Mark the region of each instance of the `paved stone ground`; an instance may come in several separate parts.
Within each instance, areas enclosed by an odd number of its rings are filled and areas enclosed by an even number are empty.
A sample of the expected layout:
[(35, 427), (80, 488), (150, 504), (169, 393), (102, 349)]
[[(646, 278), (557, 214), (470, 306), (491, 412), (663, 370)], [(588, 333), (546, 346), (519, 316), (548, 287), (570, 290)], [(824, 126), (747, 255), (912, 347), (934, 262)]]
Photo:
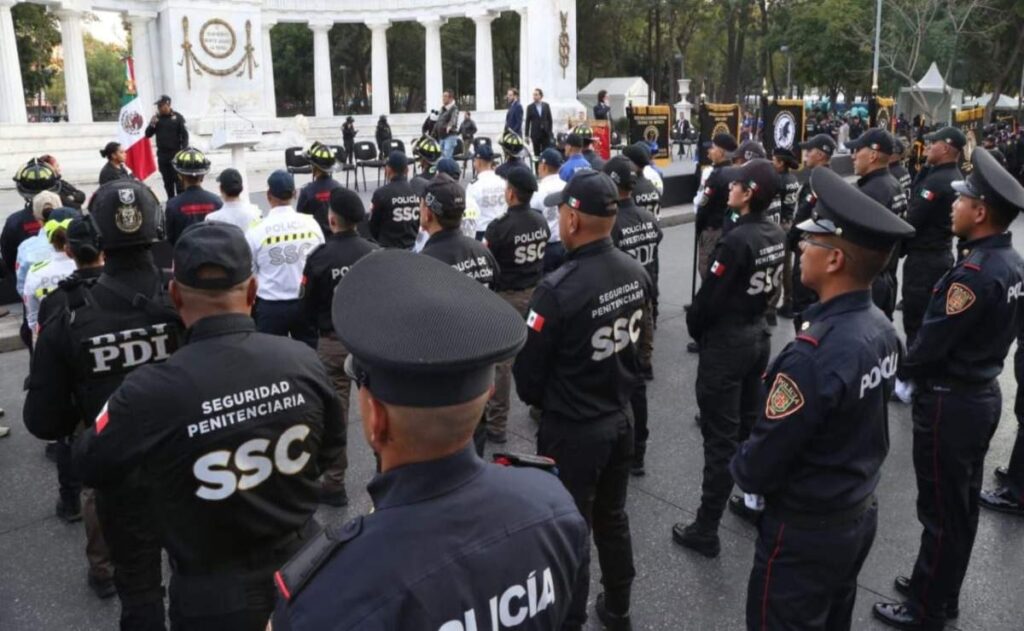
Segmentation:
[[(689, 300), (692, 224), (667, 229), (662, 252), (662, 314), (655, 345), (656, 380), (649, 387), (652, 435), (646, 478), (631, 481), (629, 507), (638, 575), (634, 589), (633, 611), (637, 630), (725, 631), (743, 628), (746, 584), (753, 557), (754, 528), (726, 513), (722, 526), (723, 554), (712, 561), (672, 544), (670, 532), (673, 522), (695, 518), (703, 459), (699, 431), (694, 422), (696, 357), (685, 352), (687, 339), (682, 305)], [(57, 494), (55, 467), (43, 457), (43, 444), (27, 434), (20, 421), (21, 387), (29, 365), (25, 351), (0, 354), (0, 406), (8, 411), (3, 423), (12, 426), (12, 435), (0, 442), (0, 630), (87, 630), (116, 628), (117, 600), (99, 602), (86, 588), (82, 524), (64, 525), (53, 514)], [(870, 605), (877, 600), (893, 598), (892, 577), (911, 570), (920, 535), (914, 504), (916, 493), (911, 457), (911, 426), (908, 406), (891, 405), (891, 448), (879, 490), (880, 522), (874, 547), (861, 574), (853, 628), (877, 630), (885, 628), (870, 619)], [(1024, 520), (983, 511), (972, 563), (963, 589), (958, 630), (1018, 631), (1024, 627), (1024, 605), (1019, 594), (1024, 571)], [(344, 509), (320, 510), (320, 521), (335, 521), (368, 511), (369, 501), (364, 488), (372, 473), (373, 461), (356, 422), (349, 427), (351, 469), (349, 487), (352, 504)], [(987, 470), (1007, 460), (1017, 428), (1011, 410), (1015, 387), (1011, 370), (1001, 378), (1004, 394), (1003, 419), (987, 459)], [(536, 428), (519, 402), (511, 408), (512, 449), (532, 451)], [(789, 320), (781, 320), (773, 341), (776, 351), (793, 338)], [(593, 576), (599, 576), (595, 556)], [(590, 599), (599, 591), (595, 582)]]

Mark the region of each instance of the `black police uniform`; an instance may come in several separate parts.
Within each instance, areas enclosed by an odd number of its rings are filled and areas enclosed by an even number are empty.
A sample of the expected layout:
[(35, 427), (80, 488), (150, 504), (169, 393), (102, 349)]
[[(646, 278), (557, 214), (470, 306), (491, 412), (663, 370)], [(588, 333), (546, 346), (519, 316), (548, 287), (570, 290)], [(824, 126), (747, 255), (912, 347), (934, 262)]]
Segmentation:
[(697, 514), (696, 529), (703, 533), (715, 534), (733, 484), (728, 465), (739, 441), (745, 439), (757, 416), (760, 380), (770, 356), (770, 332), (765, 319), (769, 298), (781, 281), (786, 236), (780, 227), (769, 220), (760, 212), (754, 211), (740, 217), (734, 228), (722, 236), (712, 255), (712, 263), (687, 315), (687, 325), (690, 336), (699, 343), (700, 351), (696, 389), (698, 405), (700, 410), (705, 462), (703, 473), (701, 504)]
[(486, 244), (495, 257), (500, 269), (494, 289), (500, 292), (514, 292), (530, 289), (536, 286), (543, 276), (543, 258), (545, 249), (550, 236), (550, 230), (544, 217), (535, 211), (526, 203), (508, 207), (505, 214), (489, 223), (484, 236)]
[(320, 226), (322, 231), (325, 235), (331, 233), (327, 217), (331, 193), (335, 189), (343, 186), (329, 175), (324, 175), (312, 181), (301, 189), (296, 205), (296, 212), (312, 215)]
[(911, 202), (912, 179), (908, 169), (904, 166), (902, 162), (894, 162), (889, 165), (890, 174), (897, 180), (908, 199), (908, 206)]
[(183, 149), (189, 146), (189, 134), (184, 116), (175, 111), (165, 115), (158, 113), (156, 122), (148, 125), (145, 131), (146, 138), (156, 137), (156, 145), (158, 168), (163, 179), (165, 191), (168, 199), (172, 198), (181, 190), (177, 175), (172, 163), (174, 156)]
[(784, 226), (792, 224), (796, 211), (801, 186), (795, 175), (791, 172), (787, 171), (779, 174), (779, 189), (778, 194), (765, 214), (771, 219)]
[(634, 203), (638, 206), (645, 209), (649, 212), (656, 218), (660, 218), (661, 202), (661, 193), (659, 193), (652, 181), (638, 174), (636, 183), (632, 192)]
[[(897, 180), (892, 176), (887, 168), (881, 168), (860, 177), (857, 182), (857, 188), (901, 218), (906, 217), (907, 207), (907, 199)], [(891, 321), (896, 306), (898, 291), (897, 271), (899, 260), (898, 254), (894, 254), (884, 270), (876, 279), (872, 288), (872, 294), (876, 304)]]
[(29, 201), (25, 207), (8, 216), (0, 233), (0, 254), (7, 272), (12, 275), (16, 272), (17, 251), (20, 244), (27, 239), (38, 234), (43, 224), (34, 215)]
[(529, 168), (528, 163), (519, 156), (507, 156), (503, 162), (495, 168), (495, 173), (500, 177), (507, 179), (508, 172), (513, 168), (520, 166)]
[(480, 242), (462, 234), (459, 228), (450, 228), (441, 230), (431, 236), (422, 249), (422, 253), (442, 261), (488, 287), (492, 288), (499, 274), (500, 267), (491, 251)]
[[(799, 244), (802, 232), (796, 227), (801, 223), (811, 218), (817, 202), (817, 198), (812, 189), (809, 180), (800, 186), (798, 193), (796, 209), (794, 214), (793, 223), (787, 235), (788, 248), (795, 253), (792, 269), (792, 307), (794, 314), (793, 322), (796, 331), (800, 331), (803, 322), (801, 313), (807, 308), (818, 300), (817, 294), (802, 283)], [(818, 168), (830, 168), (827, 164)]]
[(699, 204), (696, 210), (696, 222), (695, 227), (697, 246), (699, 252), (698, 271), (703, 281), (707, 278), (707, 269), (710, 256), (721, 233), (728, 208), (727, 206), (730, 182), (724, 180), (722, 170), (728, 166), (728, 162), (715, 165), (705, 181)]
[(56, 192), (60, 196), (62, 204), (65, 207), (80, 210), (83, 204), (86, 200), (86, 194), (73, 185), (63, 179), (58, 179), (58, 187)]
[(583, 156), (594, 170), (601, 170), (605, 164), (605, 160), (595, 151), (591, 147), (586, 147), (582, 152)]
[[(984, 458), (1001, 413), (1002, 397), (996, 377), (1001, 373), (1006, 353), (1024, 324), (1024, 261), (1012, 246), (1009, 232), (960, 243), (958, 263), (937, 282), (916, 339), (900, 369), (900, 379), (913, 380), (918, 390), (913, 403), (915, 469), (918, 486), (917, 513), (924, 529), (920, 549), (909, 584), (906, 611), (924, 625), (920, 628), (941, 628), (949, 611), (957, 609), (960, 588), (967, 569), (978, 525), (978, 500), (983, 474)], [(986, 202), (1024, 209), (1024, 191), (987, 151), (977, 149), (971, 157), (975, 168), (965, 184), (973, 197), (985, 196)], [(891, 605), (875, 605), (876, 616), (882, 612)], [(1006, 191), (1014, 191), (1007, 202)]]
[(384, 248), (411, 249), (415, 243), (419, 230), (419, 200), (405, 176), (399, 175), (394, 178), (386, 185), (376, 190), (371, 198), (369, 225), (371, 237)]
[(110, 181), (121, 179), (130, 179), (134, 178), (134, 175), (130, 173), (124, 165), (116, 166), (112, 163), (108, 161), (101, 170), (99, 176), (99, 184), (102, 185)]
[[(492, 628), (492, 617), (504, 628), (541, 630), (562, 628), (573, 589), (590, 560), (586, 526), (568, 495), (552, 474), (535, 469), (511, 469), (482, 463), (469, 444), (457, 449), (445, 457), (394, 467), (377, 476), (368, 487), (374, 506), (372, 514), (329, 528), (297, 554), (275, 577), (281, 597), (271, 625), (274, 630), (395, 630)], [(408, 252), (389, 250), (365, 258), (338, 284), (333, 313), (341, 339), (352, 351), (352, 369), (358, 382), (377, 400), (418, 409), (419, 413), (478, 399), (493, 379), (493, 363), (513, 355), (522, 345), (526, 330), (518, 314), (481, 285), (442, 262)]]
[(185, 229), (190, 225), (204, 221), (207, 215), (223, 206), (223, 200), (217, 195), (204, 189), (199, 185), (194, 185), (185, 189), (178, 195), (167, 202), (165, 207), (167, 239), (173, 246)]
[(925, 314), (935, 283), (953, 265), (951, 221), (951, 211), (956, 195), (952, 187), (952, 181), (962, 180), (963, 176), (954, 162), (940, 165), (927, 167), (919, 173), (910, 196), (907, 219), (916, 229), (916, 236), (904, 244), (903, 249), (906, 255), (903, 270), (903, 322), (908, 347), (912, 345)]
[[(136, 180), (118, 180), (102, 186), (91, 199), (90, 212), (96, 222), (106, 256), (104, 270), (94, 286), (69, 293), (68, 306), (61, 317), (52, 317), (37, 339), (23, 415), (27, 429), (39, 438), (54, 439), (73, 434), (80, 422), (89, 427), (127, 374), (142, 364), (165, 361), (177, 347), (181, 337), (182, 325), (163, 287), (163, 281), (147, 244), (162, 238), (159, 204), (149, 189)], [(134, 473), (97, 490), (97, 510), (115, 568), (114, 578), (121, 604), (121, 629), (164, 629), (164, 614), (160, 548), (149, 503), (151, 492)]]

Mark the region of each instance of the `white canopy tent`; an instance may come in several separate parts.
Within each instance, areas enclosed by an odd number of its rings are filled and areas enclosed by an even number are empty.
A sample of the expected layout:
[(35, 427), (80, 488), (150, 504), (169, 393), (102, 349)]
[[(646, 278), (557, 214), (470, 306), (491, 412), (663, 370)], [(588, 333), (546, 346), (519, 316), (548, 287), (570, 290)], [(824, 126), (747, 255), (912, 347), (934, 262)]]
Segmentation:
[(952, 106), (960, 106), (963, 99), (963, 91), (948, 85), (942, 76), (935, 62), (933, 62), (923, 77), (914, 85), (900, 89), (897, 104), (898, 111), (904, 114), (908, 120), (919, 114), (923, 115), (931, 122), (939, 122), (947, 124), (951, 122)]
[[(994, 109), (998, 111), (1017, 110), (1019, 105), (1018, 99), (1013, 96), (1002, 94), (996, 103)], [(961, 109), (977, 107), (987, 107), (992, 98), (992, 94), (987, 93), (977, 97), (969, 99), (962, 104)]]
[(616, 77), (614, 78), (596, 78), (592, 81), (578, 93), (577, 99), (587, 107), (588, 117), (592, 115), (594, 105), (596, 105), (598, 91), (607, 90), (613, 120), (626, 116), (625, 107), (631, 103), (635, 105), (648, 105), (648, 91), (649, 87), (646, 81), (640, 77)]

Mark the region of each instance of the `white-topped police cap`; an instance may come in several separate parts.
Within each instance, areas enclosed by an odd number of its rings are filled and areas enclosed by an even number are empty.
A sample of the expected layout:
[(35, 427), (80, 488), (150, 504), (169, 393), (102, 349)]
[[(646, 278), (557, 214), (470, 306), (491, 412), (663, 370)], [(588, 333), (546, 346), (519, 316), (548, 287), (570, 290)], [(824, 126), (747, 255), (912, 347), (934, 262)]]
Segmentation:
[(812, 171), (810, 178), (811, 189), (817, 200), (812, 216), (796, 227), (803, 232), (814, 234), (830, 234), (865, 248), (881, 251), (889, 250), (899, 241), (913, 237), (915, 229), (908, 223), (846, 181), (832, 170), (820, 168)]
[(361, 380), (377, 400), (394, 405), (425, 408), (447, 406), (467, 402), (487, 392), (493, 383), (495, 364), (515, 356), (526, 341), (527, 329), (522, 315), (507, 302), (475, 280), (436, 259), (402, 250), (385, 250), (365, 256), (339, 281), (332, 304), (332, 319), (338, 338), (349, 349), (351, 363), (345, 366)]
[(953, 189), (959, 193), (985, 202), (1012, 212), (1024, 212), (1024, 187), (1013, 177), (990, 151), (979, 147), (974, 150), (971, 155), (972, 169), (971, 174), (964, 180), (951, 182)]

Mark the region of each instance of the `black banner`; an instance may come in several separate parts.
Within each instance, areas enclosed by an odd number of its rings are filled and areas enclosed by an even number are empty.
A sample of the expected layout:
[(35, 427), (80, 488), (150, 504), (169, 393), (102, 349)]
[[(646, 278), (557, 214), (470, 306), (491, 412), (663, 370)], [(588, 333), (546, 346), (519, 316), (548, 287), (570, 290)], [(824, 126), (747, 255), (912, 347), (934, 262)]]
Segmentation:
[(805, 140), (806, 130), (806, 116), (804, 102), (800, 99), (781, 99), (766, 104), (764, 108), (764, 123), (762, 142), (767, 154), (771, 156), (774, 148), (782, 148), (791, 150), (800, 159), (800, 150), (798, 145)]
[(672, 114), (670, 106), (665, 105), (654, 105), (650, 106), (631, 106), (627, 108), (628, 126), (628, 138), (629, 144), (641, 141), (651, 146), (652, 159), (656, 161), (659, 166), (666, 166), (669, 161), (669, 153), (671, 149), (671, 139), (670, 132), (672, 124), (671, 118)]
[(703, 166), (710, 164), (707, 154), (707, 146), (715, 135), (721, 133), (729, 133), (738, 139), (740, 134), (741, 117), (739, 104), (725, 104), (707, 103), (701, 102), (699, 112), (700, 131), (698, 148), (699, 164)]
[(873, 96), (869, 98), (868, 106), (869, 114), (869, 126), (874, 127), (881, 128), (893, 133), (895, 132), (896, 119), (893, 114), (895, 106), (895, 100), (891, 98)]

